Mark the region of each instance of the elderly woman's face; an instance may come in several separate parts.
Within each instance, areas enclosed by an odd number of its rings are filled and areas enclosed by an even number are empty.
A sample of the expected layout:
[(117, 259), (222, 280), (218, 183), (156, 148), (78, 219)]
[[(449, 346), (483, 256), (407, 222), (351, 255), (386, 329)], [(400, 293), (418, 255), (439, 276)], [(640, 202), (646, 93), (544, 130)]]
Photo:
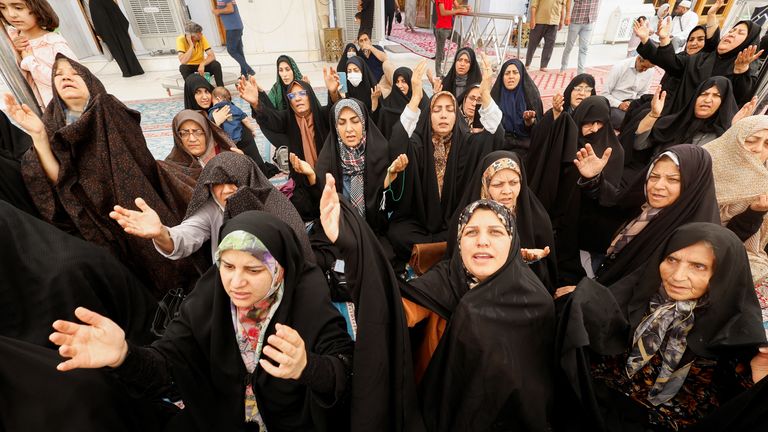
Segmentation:
[(188, 153), (195, 157), (200, 157), (205, 154), (207, 147), (207, 141), (205, 136), (205, 132), (201, 125), (192, 120), (185, 120), (179, 127), (178, 132), (181, 138), (182, 145)]
[(510, 210), (514, 210), (516, 205), (516, 201), (521, 189), (520, 175), (512, 169), (507, 168), (498, 171), (493, 176), (488, 186), (488, 192), (491, 199), (500, 203)]
[(768, 129), (763, 129), (755, 132), (746, 138), (743, 146), (764, 164), (768, 159)]
[(749, 33), (749, 29), (747, 25), (743, 23), (735, 26), (728, 31), (718, 44), (717, 51), (719, 54), (723, 54), (736, 48), (745, 41)]
[(211, 186), (211, 191), (214, 198), (222, 207), (226, 207), (226, 204), (229, 197), (235, 193), (238, 189), (237, 185), (232, 183), (222, 183), (220, 184), (215, 184)]
[(459, 55), (456, 61), (455, 68), (457, 75), (463, 76), (468, 73), (471, 66), (471, 62), (468, 54), (463, 53)]
[(570, 99), (570, 106), (574, 109), (585, 99), (592, 95), (593, 88), (588, 84), (584, 82), (574, 87)]
[(520, 79), (520, 72), (515, 64), (510, 64), (504, 72), (503, 79), (503, 83), (506, 89), (510, 91), (515, 89), (519, 83)]
[(222, 253), (220, 258), (219, 273), (225, 290), (234, 305), (238, 307), (251, 307), (265, 297), (268, 293), (273, 281), (272, 273), (268, 267), (250, 253), (245, 251), (227, 250)]
[(464, 114), (468, 119), (472, 119), (474, 117), (476, 109), (476, 105), (481, 103), (482, 100), (481, 95), (481, 90), (477, 87), (472, 87), (467, 93), (464, 99), (463, 104), (463, 110)]
[(722, 97), (719, 90), (715, 84), (710, 88), (705, 90), (700, 94), (697, 97), (694, 108), (695, 117), (701, 119), (706, 119), (712, 117), (718, 110), (722, 101)]
[(83, 110), (90, 96), (87, 86), (83, 79), (67, 60), (62, 59), (56, 62), (55, 68), (54, 83), (59, 96), (69, 109), (73, 109), (79, 111)]
[(209, 109), (212, 105), (212, 96), (210, 92), (207, 88), (202, 87), (195, 90), (194, 98), (198, 105), (203, 109)]
[(665, 156), (659, 159), (654, 165), (646, 183), (646, 194), (647, 200), (651, 207), (656, 208), (664, 208), (674, 204), (681, 195), (682, 183), (681, 173), (677, 165), (669, 158)]
[(455, 104), (450, 96), (443, 94), (437, 98), (432, 107), (430, 115), (431, 115), (431, 122), (433, 133), (436, 133), (440, 135), (446, 135), (453, 131), (456, 119)]
[(465, 268), (481, 282), (497, 272), (507, 260), (512, 243), (512, 239), (501, 220), (493, 211), (485, 209), (477, 209), (462, 230), (460, 241), (461, 257)]
[(338, 135), (341, 139), (343, 144), (348, 147), (353, 148), (358, 146), (362, 140), (363, 134), (363, 130), (362, 119), (350, 108), (346, 107), (341, 109), (336, 125)]
[(715, 269), (715, 257), (712, 247), (704, 242), (700, 242), (673, 252), (664, 259), (659, 266), (659, 271), (666, 294), (673, 300), (680, 301), (697, 299), (703, 296), (708, 290), (710, 281)]
[(280, 62), (278, 66), (278, 73), (283, 84), (286, 85), (294, 81), (294, 73), (289, 63), (285, 62)]

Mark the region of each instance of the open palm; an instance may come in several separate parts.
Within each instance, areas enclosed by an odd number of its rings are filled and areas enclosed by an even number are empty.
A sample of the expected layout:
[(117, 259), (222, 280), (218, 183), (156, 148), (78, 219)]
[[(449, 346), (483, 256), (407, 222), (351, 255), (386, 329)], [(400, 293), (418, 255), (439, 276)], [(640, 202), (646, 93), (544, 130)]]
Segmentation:
[(45, 127), (42, 121), (31, 109), (27, 104), (19, 104), (15, 98), (10, 94), (6, 92), (4, 99), (8, 115), (25, 130), (28, 134), (33, 135), (42, 133), (45, 131)]
[(335, 243), (338, 237), (340, 229), (340, 203), (336, 189), (334, 177), (329, 173), (326, 176), (326, 183), (320, 201), (320, 218), (322, 226), (326, 235), (331, 242)]
[(146, 203), (142, 198), (137, 198), (135, 202), (140, 211), (129, 210), (120, 206), (115, 206), (113, 211), (108, 215), (113, 219), (129, 234), (144, 238), (154, 238), (162, 234), (163, 225), (157, 213), (150, 207)]
[(53, 323), (53, 327), (56, 331), (49, 336), (50, 341), (59, 346), (59, 354), (70, 359), (61, 363), (57, 366), (58, 370), (65, 371), (80, 368), (99, 368), (107, 366), (116, 367), (122, 364), (127, 352), (127, 348), (124, 331), (115, 323), (108, 318), (82, 307), (78, 307), (75, 311), (75, 316), (86, 324), (81, 324), (62, 320), (58, 320)]
[(596, 155), (591, 145), (592, 144), (586, 144), (584, 148), (578, 150), (574, 163), (579, 171), (582, 177), (589, 179), (598, 176), (607, 164), (612, 152), (612, 148), (607, 148), (601, 158)]

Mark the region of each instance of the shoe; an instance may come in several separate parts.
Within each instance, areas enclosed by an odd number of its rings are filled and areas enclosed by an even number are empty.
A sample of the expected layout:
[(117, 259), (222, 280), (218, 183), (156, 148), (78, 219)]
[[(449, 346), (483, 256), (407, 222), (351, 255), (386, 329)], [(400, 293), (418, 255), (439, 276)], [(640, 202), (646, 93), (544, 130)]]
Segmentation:
[(548, 69), (546, 68), (540, 68), (539, 71), (543, 73), (547, 73), (548, 71)]

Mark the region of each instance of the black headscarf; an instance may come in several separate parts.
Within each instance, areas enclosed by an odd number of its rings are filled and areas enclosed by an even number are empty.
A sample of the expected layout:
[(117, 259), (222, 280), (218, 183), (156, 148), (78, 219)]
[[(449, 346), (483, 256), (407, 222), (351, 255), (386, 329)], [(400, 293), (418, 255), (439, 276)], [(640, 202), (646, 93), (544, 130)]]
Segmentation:
[[(487, 199), (491, 198), (481, 196), (485, 174), (491, 165), (502, 159), (510, 159), (516, 163), (520, 171), (520, 188), (514, 212), (517, 232), (520, 238), (520, 244), (522, 248), (535, 248), (542, 249), (548, 245), (551, 250), (549, 256), (543, 260), (529, 265), (548, 290), (554, 291), (557, 280), (557, 271), (554, 236), (549, 216), (539, 200), (529, 189), (524, 165), (521, 159), (516, 153), (502, 150), (490, 153), (482, 159), (469, 180), (469, 184), (459, 206), (462, 210), (470, 203), (482, 198)], [(459, 213), (457, 210), (449, 226), (447, 256), (451, 256), (456, 243)]]
[(137, 343), (149, 343), (153, 338), (149, 331), (157, 304), (144, 286), (117, 259), (100, 247), (70, 235), (7, 204), (0, 200), (0, 242), (4, 245), (0, 251), (0, 335), (51, 348), (55, 347), (48, 339), (53, 321), (60, 319), (73, 320), (75, 307), (83, 306), (109, 317), (125, 331), (127, 338)]
[[(683, 144), (670, 147), (666, 150), (675, 154), (678, 158), (681, 177), (681, 194), (675, 202), (658, 213), (639, 234), (634, 237), (618, 254), (606, 257), (606, 262), (596, 271), (596, 278), (600, 283), (610, 285), (639, 266), (647, 260), (661, 239), (668, 238), (675, 229), (687, 223), (696, 222), (707, 222), (720, 224), (720, 217), (716, 199), (711, 157), (707, 151), (700, 147), (688, 144)], [(631, 219), (641, 214), (641, 206), (647, 201), (645, 194), (646, 176), (639, 179), (618, 197), (617, 205), (623, 208), (632, 209)], [(652, 162), (650, 169), (661, 156)]]
[(304, 225), (296, 210), (285, 196), (273, 186), (250, 158), (233, 152), (224, 152), (211, 159), (201, 173), (194, 190), (184, 219), (187, 219), (200, 209), (212, 196), (211, 189), (213, 185), (226, 183), (235, 184), (238, 188), (237, 192), (228, 197), (225, 208), (225, 218), (228, 219), (250, 210), (259, 210), (274, 215), (291, 227), (301, 243), (302, 251), (307, 260), (312, 262), (314, 256), (311, 249)]
[[(400, 67), (393, 72), (393, 81), (392, 90), (388, 96), (381, 101), (378, 117), (377, 126), (386, 139), (390, 139), (394, 126), (399, 122), (401, 114), (411, 99), (412, 93), (411, 83), (412, 75), (412, 70), (407, 67)], [(408, 85), (408, 91), (405, 95), (399, 90), (395, 84), (399, 77), (403, 77)], [(418, 108), (424, 113), (429, 109), (429, 100), (424, 93)]]
[[(577, 149), (584, 148), (586, 144), (590, 144), (598, 157), (602, 157), (604, 152), (609, 148), (613, 149), (608, 163), (601, 174), (605, 180), (617, 187), (619, 186), (623, 164), (623, 150), (615, 134), (610, 115), (610, 104), (604, 96), (591, 96), (582, 101), (573, 113), (572, 118), (578, 130), (578, 146), (569, 150), (574, 160)], [(589, 135), (582, 135), (581, 125), (601, 121), (604, 126), (599, 130)]]
[[(522, 116), (523, 111), (531, 110), (536, 112), (536, 121), (540, 120), (543, 114), (543, 107), (539, 90), (528, 74), (524, 65), (519, 59), (512, 59), (505, 62), (500, 69), (496, 80), (491, 90), (492, 97), (503, 113), (503, 119), (502, 124), (506, 132), (513, 133), (517, 136), (528, 136)], [(513, 65), (519, 70), (520, 78), (517, 87), (508, 91), (504, 85), (504, 75), (507, 69)]]
[(347, 66), (351, 63), (357, 66), (361, 72), (362, 76), (362, 80), (358, 86), (353, 86), (347, 79), (347, 90), (346, 97), (356, 99), (364, 103), (369, 112), (372, 110), (371, 91), (377, 83), (367, 64), (362, 57), (356, 56), (347, 60)]
[[(710, 281), (705, 305), (695, 308), (695, 321), (687, 336), (687, 352), (704, 358), (730, 360), (750, 351), (756, 351), (757, 346), (765, 343), (765, 333), (761, 325), (760, 308), (756, 298), (743, 243), (732, 232), (718, 224), (704, 223), (690, 223), (677, 228), (666, 235), (655, 238), (657, 243), (644, 261), (638, 263), (634, 271), (614, 283), (605, 286), (585, 278), (567, 300), (558, 327), (558, 341), (562, 344), (558, 354), (561, 366), (576, 394), (580, 396), (584, 416), (600, 419), (589, 372), (588, 354), (585, 349), (601, 355), (616, 355), (629, 351), (635, 330), (648, 313), (650, 300), (658, 292), (662, 283), (659, 272), (659, 264), (671, 253), (702, 241), (711, 244), (715, 257), (715, 269)], [(705, 418), (700, 424), (708, 426)]]
[[(666, 91), (668, 100), (672, 100), (675, 99), (674, 94), (680, 86), (682, 75), (682, 70), (671, 70), (665, 72), (660, 82), (662, 90)], [(679, 60), (677, 61), (684, 62), (689, 56), (687, 49), (687, 41), (695, 31), (703, 31), (706, 36), (706, 27), (701, 25), (697, 25), (690, 31), (686, 40), (686, 47), (680, 52), (675, 55)]]
[(504, 223), (511, 238), (509, 254), (506, 263), (491, 276), (477, 284), (464, 266), (458, 247), (450, 259), (439, 263), (424, 275), (412, 281), (402, 294), (418, 304), (435, 312), (448, 321), (445, 331), (432, 357), (420, 386), (422, 414), (429, 431), (461, 430), (547, 430), (553, 395), (552, 382), (552, 365), (554, 325), (554, 308), (552, 297), (536, 276), (523, 262), (520, 256), (520, 238), (514, 230), (514, 219), (504, 206), (492, 201), (481, 200), (470, 204), (458, 219), (465, 224), (477, 209), (494, 211)]
[[(696, 133), (713, 133), (720, 137), (731, 125), (731, 120), (739, 109), (734, 98), (731, 81), (721, 76), (714, 76), (702, 82), (688, 101), (686, 106), (681, 110), (662, 117), (655, 124), (649, 137), (656, 153), (663, 150), (669, 146), (677, 144), (690, 143)], [(695, 117), (695, 104), (699, 95), (713, 86), (717, 87), (721, 97), (721, 104), (716, 113), (707, 119), (699, 119)]]
[(595, 78), (590, 74), (584, 73), (576, 76), (570, 81), (563, 93), (564, 99), (564, 105), (563, 112), (568, 113), (572, 113), (575, 108), (571, 106), (571, 96), (574, 88), (581, 84), (586, 84), (592, 88), (592, 96), (596, 95), (596, 85)]
[[(720, 32), (718, 28), (713, 37), (708, 39), (703, 50), (696, 54), (685, 58), (676, 58), (671, 47), (658, 47), (656, 62), (672, 72), (681, 76), (680, 88), (674, 93), (674, 99), (668, 99), (666, 104), (669, 108), (665, 112), (675, 113), (687, 105), (690, 99), (700, 93), (697, 89), (701, 83), (712, 77), (723, 76), (731, 80), (734, 86), (735, 101), (739, 104), (746, 103), (751, 97), (750, 91), (757, 74), (756, 66), (752, 65), (748, 71), (740, 75), (734, 75), (733, 70), (735, 61), (739, 53), (746, 48), (757, 43), (761, 28), (756, 24), (748, 20), (743, 20), (735, 25), (746, 25), (748, 29), (747, 37), (739, 46), (723, 54), (717, 53), (717, 48), (720, 38)], [(645, 57), (653, 61), (653, 55), (645, 45), (641, 44), (638, 48), (638, 52)]]
[(336, 68), (337, 72), (342, 72), (346, 73), (346, 65), (348, 60), (347, 53), (350, 49), (354, 49), (355, 55), (358, 55), (359, 51), (357, 47), (354, 43), (348, 43), (345, 47), (341, 54), (340, 59)]
[(179, 315), (167, 328), (163, 338), (150, 347), (162, 355), (173, 374), (173, 381), (181, 392), (188, 414), (200, 430), (242, 430), (244, 415), (243, 390), (245, 382), (251, 384), (257, 396), (259, 409), (269, 430), (334, 430), (330, 425), (335, 419), (329, 418), (329, 406), (337, 403), (347, 385), (344, 359), (350, 359), (353, 349), (344, 321), (332, 305), (322, 271), (305, 260), (297, 236), (289, 226), (273, 215), (257, 211), (249, 211), (230, 219), (222, 228), (221, 239), (238, 229), (258, 237), (284, 270), (284, 288), (281, 302), (265, 331), (264, 340), (275, 333), (275, 324), (280, 323), (295, 329), (302, 338), (309, 354), (331, 356), (335, 392), (331, 401), (318, 398), (305, 384), (295, 380), (274, 378), (259, 367), (252, 373), (248, 373), (243, 362), (234, 333), (230, 299), (225, 290), (217, 267), (213, 267), (202, 277), (193, 291), (182, 304)]
[[(389, 147), (387, 141), (373, 122), (367, 110), (362, 102), (355, 99), (349, 99), (352, 103), (357, 104), (363, 115), (362, 119), (364, 131), (365, 146), (364, 155), (364, 181), (365, 219), (374, 231), (378, 234), (385, 234), (387, 225), (387, 218), (380, 208), (383, 191), (383, 184), (390, 162)], [(325, 185), (325, 173), (331, 173), (336, 180), (336, 188), (338, 193), (343, 193), (343, 172), (340, 149), (343, 144), (339, 136), (336, 126), (337, 122), (334, 115), (331, 120), (333, 126), (319, 155), (315, 169), (317, 176), (318, 187), (321, 191)]]
[(122, 72), (124, 77), (128, 77), (145, 73), (144, 72), (133, 50), (132, 43), (129, 34), (129, 23), (117, 4), (113, 1), (107, 0), (90, 0), (88, 4), (91, 19), (93, 23), (94, 31), (107, 46), (111, 54), (118, 64)]
[(20, 160), (24, 154), (32, 145), (31, 137), (10, 122), (5, 113), (0, 111), (0, 200), (5, 201), (22, 210), (32, 215), (38, 215), (35, 205), (26, 188), (21, 172)]
[[(449, 71), (442, 80), (442, 90), (452, 93), (457, 98), (472, 85), (480, 83), (482, 80), (482, 72), (476, 57), (474, 50), (468, 47), (463, 47), (457, 51), (454, 57), (453, 65)], [(457, 80), (460, 79), (456, 71), (456, 62), (462, 54), (468, 56), (470, 61), (470, 67), (466, 75), (466, 81), (461, 89), (457, 88)]]
[(203, 110), (207, 112), (208, 108), (204, 108), (199, 105), (195, 99), (195, 93), (197, 89), (204, 88), (213, 93), (214, 86), (203, 77), (196, 73), (190, 75), (185, 79), (184, 96), (184, 109)]

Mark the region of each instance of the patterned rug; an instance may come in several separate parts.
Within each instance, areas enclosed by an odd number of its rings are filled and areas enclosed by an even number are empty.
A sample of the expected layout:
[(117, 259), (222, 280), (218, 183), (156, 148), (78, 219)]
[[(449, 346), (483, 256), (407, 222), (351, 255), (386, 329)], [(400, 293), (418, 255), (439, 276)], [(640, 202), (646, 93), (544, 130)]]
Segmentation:
[[(406, 31), (405, 27), (401, 24), (393, 23), (392, 34), (386, 38), (389, 40), (398, 43), (413, 53), (426, 58), (434, 58), (436, 45), (434, 33), (428, 29), (417, 28), (414, 32)], [(455, 43), (451, 42), (451, 49), (455, 49)]]

